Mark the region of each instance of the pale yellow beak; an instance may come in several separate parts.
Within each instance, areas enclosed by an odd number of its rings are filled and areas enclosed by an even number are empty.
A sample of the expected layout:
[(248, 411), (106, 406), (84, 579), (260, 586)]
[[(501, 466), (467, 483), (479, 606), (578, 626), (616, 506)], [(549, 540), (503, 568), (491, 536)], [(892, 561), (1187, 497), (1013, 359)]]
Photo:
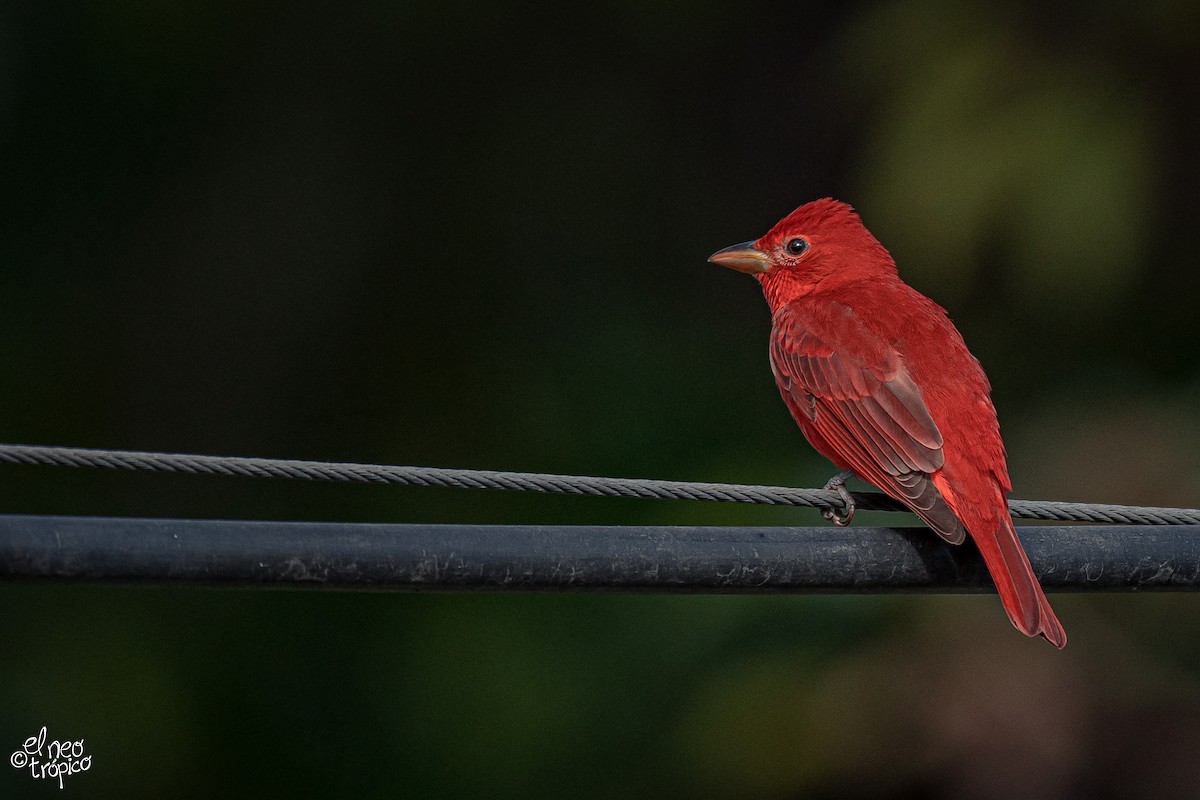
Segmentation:
[(755, 241), (748, 241), (725, 248), (714, 253), (708, 258), (709, 262), (750, 274), (766, 272), (770, 266), (767, 254), (754, 247)]

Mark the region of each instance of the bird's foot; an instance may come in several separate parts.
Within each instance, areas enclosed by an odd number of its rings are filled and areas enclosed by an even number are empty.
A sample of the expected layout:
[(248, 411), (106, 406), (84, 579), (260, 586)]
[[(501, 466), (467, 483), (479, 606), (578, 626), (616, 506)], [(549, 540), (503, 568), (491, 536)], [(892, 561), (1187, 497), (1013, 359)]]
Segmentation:
[(824, 518), (840, 527), (848, 526), (852, 521), (856, 509), (856, 505), (850, 493), (845, 486), (845, 481), (854, 475), (852, 471), (848, 470), (833, 477), (824, 485), (823, 489), (837, 491), (844, 507), (844, 512), (840, 513), (834, 508), (823, 509), (821, 513)]

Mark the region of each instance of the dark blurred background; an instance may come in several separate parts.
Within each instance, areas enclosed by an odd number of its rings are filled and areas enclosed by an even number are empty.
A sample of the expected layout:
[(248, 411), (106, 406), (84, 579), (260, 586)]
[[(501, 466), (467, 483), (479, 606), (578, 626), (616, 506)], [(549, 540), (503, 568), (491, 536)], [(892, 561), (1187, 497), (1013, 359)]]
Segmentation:
[[(814, 5), (761, 2), (553, 4), (119, 2), (7, 2), (0, 18), (0, 441), (814, 486), (833, 471), (808, 449), (780, 401), (765, 358), (769, 316), (754, 281), (704, 263), (714, 249), (757, 236), (799, 203), (829, 194), (853, 203), (913, 284), (945, 305), (991, 376), (1018, 497), (1190, 506), (1200, 505), (1200, 355), (1195, 344), (1200, 18), (1186, 2), (1056, 3), (922, 0)], [(93, 769), (68, 779), (61, 797), (359, 796), (613, 797), (1151, 797), (1192, 795), (1200, 732), (1200, 600), (1187, 596), (1054, 596), (1072, 643), (1063, 654), (1014, 633), (994, 596), (816, 597), (447, 596), (7, 585), (0, 586), (0, 749), (5, 755), (45, 724), (52, 738), (85, 738)], [(4, 512), (324, 520), (696, 524), (819, 524), (811, 511), (3, 467), (0, 496)], [(51, 796), (59, 787), (3, 766), (0, 796)]]

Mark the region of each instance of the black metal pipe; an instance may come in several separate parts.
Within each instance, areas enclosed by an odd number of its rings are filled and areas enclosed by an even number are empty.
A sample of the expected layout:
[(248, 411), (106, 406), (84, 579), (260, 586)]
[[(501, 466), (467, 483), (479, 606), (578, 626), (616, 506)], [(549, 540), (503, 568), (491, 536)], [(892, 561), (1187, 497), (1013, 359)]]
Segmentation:
[[(149, 584), (403, 590), (611, 590), (635, 592), (723, 593), (774, 592), (880, 593), (914, 591), (970, 592), (991, 591), (991, 583), (974, 546), (949, 547), (923, 528), (869, 528), (524, 526), (328, 523), (33, 516), (0, 516), (0, 579)], [(1048, 526), (1020, 528), (1018, 532), (1046, 591), (1194, 590), (1200, 587), (1200, 526)]]

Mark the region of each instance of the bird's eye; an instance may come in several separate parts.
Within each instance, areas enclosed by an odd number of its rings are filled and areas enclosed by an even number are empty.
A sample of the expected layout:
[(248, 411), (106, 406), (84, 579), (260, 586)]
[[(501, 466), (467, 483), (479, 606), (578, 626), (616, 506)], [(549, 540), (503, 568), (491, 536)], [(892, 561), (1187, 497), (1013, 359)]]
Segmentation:
[(797, 237), (788, 241), (785, 246), (788, 253), (794, 256), (798, 256), (806, 252), (809, 247), (809, 243), (806, 239)]

